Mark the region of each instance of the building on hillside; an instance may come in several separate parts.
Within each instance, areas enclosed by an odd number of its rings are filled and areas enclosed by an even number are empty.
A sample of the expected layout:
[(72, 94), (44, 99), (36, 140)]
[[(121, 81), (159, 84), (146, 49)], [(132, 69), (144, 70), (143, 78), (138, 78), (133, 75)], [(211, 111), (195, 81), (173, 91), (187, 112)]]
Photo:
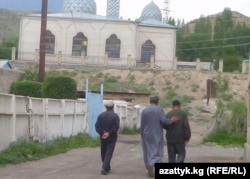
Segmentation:
[[(175, 54), (176, 46), (176, 27), (162, 22), (162, 16), (160, 8), (152, 1), (147, 5), (144, 8), (139, 19), (134, 21), (130, 20), (126, 20), (119, 17), (120, 4), (120, 0), (107, 0), (107, 16), (101, 16), (96, 14), (96, 4), (94, 0), (64, 0), (63, 9), (63, 13), (52, 13), (47, 16), (46, 56), (46, 62), (57, 63), (88, 65), (132, 66), (153, 64), (153, 67), (168, 69), (173, 69), (173, 60), (176, 60)], [(31, 61), (38, 62), (39, 58), (41, 14), (31, 14), (20, 18), (20, 32), (19, 45), (18, 60), (23, 61)]]

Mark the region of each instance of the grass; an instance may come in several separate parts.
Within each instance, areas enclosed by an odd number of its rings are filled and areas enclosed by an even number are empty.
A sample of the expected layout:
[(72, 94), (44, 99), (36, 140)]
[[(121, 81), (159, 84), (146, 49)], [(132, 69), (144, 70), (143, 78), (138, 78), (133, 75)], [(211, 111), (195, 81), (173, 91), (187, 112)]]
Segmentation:
[(121, 132), (121, 134), (128, 135), (132, 135), (139, 134), (140, 133), (140, 129), (136, 129), (124, 128)]
[(64, 153), (71, 150), (71, 149), (87, 147), (95, 147), (100, 145), (100, 141), (99, 138), (95, 139), (94, 139), (89, 136), (85, 134), (78, 134), (80, 135), (70, 137), (68, 138), (60, 138), (44, 143), (40, 143), (37, 141), (32, 141), (28, 142), (23, 140), (24, 141), (19, 141), (15, 143), (11, 144), (9, 148), (0, 153), (0, 166), (3, 166), (7, 164), (16, 164), (25, 162), (30, 161), (38, 160), (44, 158), (61, 153)]
[(237, 134), (231, 133), (225, 130), (225, 129), (222, 129), (218, 130), (214, 133), (210, 135), (209, 135), (203, 139), (203, 143), (215, 143), (222, 146), (230, 146), (243, 147), (246, 142), (246, 135), (244, 134)]
[[(31, 161), (37, 160), (69, 151), (72, 149), (88, 147), (95, 147), (100, 146), (100, 142), (99, 138), (95, 139), (91, 138), (88, 134), (80, 134), (79, 135), (66, 138), (60, 138), (44, 143), (40, 143), (37, 141), (30, 141), (30, 142), (22, 140), (11, 144), (9, 148), (4, 151), (0, 153), (0, 166), (4, 166), (8, 164), (16, 164)], [(246, 142), (246, 135), (240, 134), (236, 135), (228, 132), (222, 129), (208, 136), (203, 139), (203, 143), (215, 143), (222, 146), (230, 146), (243, 147)], [(124, 128), (120, 134), (131, 135), (139, 134), (139, 129)]]

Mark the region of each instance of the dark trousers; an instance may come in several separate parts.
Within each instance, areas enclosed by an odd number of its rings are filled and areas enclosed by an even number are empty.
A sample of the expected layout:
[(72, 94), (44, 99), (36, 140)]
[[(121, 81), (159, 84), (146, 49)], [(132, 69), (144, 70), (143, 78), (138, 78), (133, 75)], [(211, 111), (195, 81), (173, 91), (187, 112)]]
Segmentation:
[(112, 140), (108, 139), (104, 140), (102, 138), (101, 143), (101, 153), (102, 165), (102, 169), (103, 169), (108, 172), (109, 170), (110, 172), (111, 167), (110, 165), (113, 154), (115, 148), (116, 142), (116, 138), (114, 139), (110, 139)]
[(175, 143), (171, 142), (167, 142), (168, 156), (169, 163), (183, 163), (185, 159), (186, 152), (185, 147), (185, 142), (181, 142)]

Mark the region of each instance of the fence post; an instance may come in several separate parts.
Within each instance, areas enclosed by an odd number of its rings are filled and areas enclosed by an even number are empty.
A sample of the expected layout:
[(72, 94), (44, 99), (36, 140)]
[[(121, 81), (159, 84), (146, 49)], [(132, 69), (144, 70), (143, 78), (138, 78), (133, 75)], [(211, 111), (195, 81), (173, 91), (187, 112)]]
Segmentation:
[(44, 104), (43, 103), (44, 107), (44, 113), (43, 117), (44, 127), (44, 135), (43, 140), (44, 138), (43, 142), (47, 142), (48, 140), (48, 123), (49, 125), (48, 120), (49, 116), (48, 115), (48, 100), (47, 98), (43, 100)]
[(65, 113), (64, 115), (65, 104), (65, 100), (62, 99), (61, 101), (61, 105), (60, 108), (61, 106), (60, 117), (60, 131), (61, 129), (60, 133), (61, 137), (63, 137), (64, 125)]
[(58, 63), (61, 64), (62, 62), (62, 51), (58, 51)]
[(219, 72), (223, 72), (223, 59), (220, 59), (219, 64)]
[(177, 70), (177, 59), (174, 59), (173, 62), (173, 70)]
[(151, 55), (150, 58), (150, 67), (153, 68), (154, 68), (155, 64), (155, 60), (154, 55)]
[[(248, 93), (247, 108), (247, 140), (244, 146), (244, 158), (245, 162), (250, 162), (250, 79), (248, 79)], [(250, 78), (250, 74), (248, 74), (248, 78)]]
[(200, 59), (198, 57), (196, 60), (196, 71), (200, 71)]
[(104, 65), (107, 66), (108, 64), (108, 55), (109, 54), (105, 53), (104, 60)]
[(85, 51), (82, 51), (81, 54), (81, 64), (84, 65), (85, 63)]
[(35, 61), (38, 62), (39, 62), (39, 49), (35, 49)]
[(128, 54), (127, 61), (127, 66), (130, 67), (131, 67), (131, 63), (132, 59), (131, 61), (131, 56), (132, 55)]
[(15, 108), (16, 104), (16, 98), (14, 94), (13, 93), (11, 100), (11, 110), (12, 114), (11, 127), (10, 136), (11, 134), (11, 142), (15, 142), (16, 138), (16, 106)]
[(16, 52), (16, 47), (12, 47), (12, 59), (13, 61), (17, 58), (15, 58)]

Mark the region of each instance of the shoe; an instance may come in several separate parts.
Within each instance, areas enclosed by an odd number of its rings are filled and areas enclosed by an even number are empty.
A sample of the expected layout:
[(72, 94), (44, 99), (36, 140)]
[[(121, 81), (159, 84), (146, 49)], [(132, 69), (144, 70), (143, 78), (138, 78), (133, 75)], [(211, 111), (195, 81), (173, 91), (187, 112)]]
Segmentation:
[(147, 167), (148, 171), (148, 177), (152, 177), (150, 178), (154, 177), (154, 167), (151, 165)]
[(101, 169), (101, 174), (103, 175), (107, 175), (109, 173), (103, 169)]

